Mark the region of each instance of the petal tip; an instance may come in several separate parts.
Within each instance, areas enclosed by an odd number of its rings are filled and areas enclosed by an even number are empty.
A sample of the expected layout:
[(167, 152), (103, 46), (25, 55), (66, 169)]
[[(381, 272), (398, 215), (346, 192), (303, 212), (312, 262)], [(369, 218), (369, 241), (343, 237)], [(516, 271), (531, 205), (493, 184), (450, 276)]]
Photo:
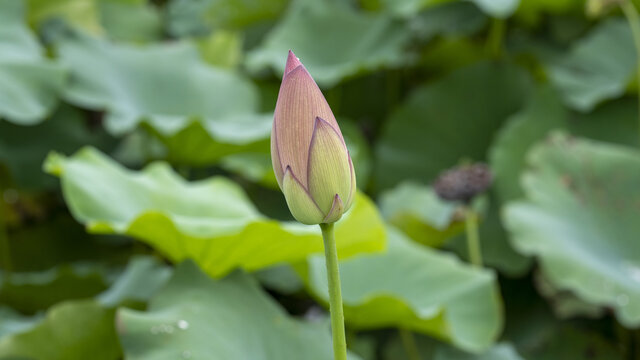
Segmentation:
[(302, 64), (298, 58), (295, 55), (292, 50), (289, 50), (287, 61), (285, 67), (284, 75), (286, 76), (289, 73), (296, 68), (300, 66), (302, 66)]
[(340, 194), (335, 194), (333, 201), (332, 206), (329, 212), (323, 220), (323, 223), (332, 223), (337, 221), (342, 217), (344, 210), (344, 205), (339, 195)]

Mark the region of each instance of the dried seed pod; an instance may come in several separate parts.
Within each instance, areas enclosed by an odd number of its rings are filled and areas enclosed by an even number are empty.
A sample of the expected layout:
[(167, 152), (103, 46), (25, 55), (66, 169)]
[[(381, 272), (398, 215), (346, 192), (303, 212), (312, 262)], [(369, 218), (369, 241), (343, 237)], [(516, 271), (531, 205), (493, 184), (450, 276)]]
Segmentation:
[(460, 201), (468, 203), (477, 195), (485, 191), (491, 186), (493, 178), (490, 168), (485, 163), (477, 163), (475, 164), (459, 166), (445, 171), (441, 173), (434, 183), (433, 188), (440, 198), (451, 201)]

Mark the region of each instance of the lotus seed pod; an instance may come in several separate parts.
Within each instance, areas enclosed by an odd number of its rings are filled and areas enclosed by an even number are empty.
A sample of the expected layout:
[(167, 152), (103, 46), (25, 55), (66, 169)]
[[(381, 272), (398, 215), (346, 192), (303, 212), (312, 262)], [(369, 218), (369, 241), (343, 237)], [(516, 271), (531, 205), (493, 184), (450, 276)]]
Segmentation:
[(493, 177), (491, 171), (487, 165), (482, 163), (470, 165), (465, 165), (453, 168), (440, 174), (433, 186), (435, 191), (441, 199), (452, 201), (461, 201), (466, 203), (470, 202), (472, 198), (488, 189), (492, 185)]
[(309, 73), (294, 54), (290, 50), (276, 105), (271, 136), (271, 151), (272, 163), (277, 180), (293, 216), (300, 222), (306, 224), (332, 223), (340, 219), (352, 204), (356, 189), (355, 173), (351, 159), (339, 127), (333, 114), (321, 91)]

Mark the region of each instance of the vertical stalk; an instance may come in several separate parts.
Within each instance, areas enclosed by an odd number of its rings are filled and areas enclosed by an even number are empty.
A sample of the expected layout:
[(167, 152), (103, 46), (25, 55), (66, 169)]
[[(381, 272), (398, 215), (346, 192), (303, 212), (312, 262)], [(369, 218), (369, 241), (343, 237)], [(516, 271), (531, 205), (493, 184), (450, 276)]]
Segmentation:
[(496, 18), (492, 18), (486, 46), (489, 54), (492, 58), (497, 59), (501, 57), (505, 32), (506, 28), (504, 19)]
[(476, 212), (469, 206), (465, 208), (465, 223), (467, 239), (467, 244), (470, 260), (473, 265), (477, 267), (482, 267), (483, 263), (480, 245), (480, 242), (478, 230), (478, 216)]
[(399, 331), (400, 337), (407, 356), (407, 359), (412, 360), (421, 360), (421, 359), (413, 334), (408, 330), (400, 327)]
[(345, 329), (339, 270), (337, 251), (334, 233), (334, 223), (320, 225), (322, 232), (324, 244), (328, 283), (331, 322), (334, 356), (334, 360), (346, 360), (347, 358)]
[(635, 333), (635, 353), (636, 351), (635, 358), (636, 360), (640, 360), (640, 329), (634, 331)]
[(631, 0), (625, 0), (620, 3), (620, 6), (629, 24), (631, 29), (635, 47), (637, 55), (636, 63), (637, 63), (636, 73), (637, 77), (638, 97), (638, 134), (640, 140), (640, 17), (636, 9)]
[[(11, 259), (9, 239), (5, 223), (5, 212), (2, 204), (0, 204), (0, 256), (2, 260), (4, 273), (5, 273), (5, 281), (10, 282), (12, 271), (13, 269)], [(2, 196), (3, 192), (1, 187), (0, 189), (0, 201), (2, 201)]]

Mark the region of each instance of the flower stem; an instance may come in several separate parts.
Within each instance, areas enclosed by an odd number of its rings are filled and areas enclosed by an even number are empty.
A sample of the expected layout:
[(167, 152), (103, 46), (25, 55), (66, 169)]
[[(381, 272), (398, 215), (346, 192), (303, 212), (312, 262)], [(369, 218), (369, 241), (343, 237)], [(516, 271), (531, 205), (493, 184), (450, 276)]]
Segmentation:
[(399, 328), (399, 332), (403, 346), (407, 355), (407, 359), (412, 360), (421, 360), (419, 352), (413, 334), (408, 330), (403, 328)]
[(631, 1), (632, 0), (625, 0), (620, 3), (620, 6), (628, 22), (632, 32), (635, 47), (637, 55), (636, 63), (637, 63), (636, 73), (637, 77), (638, 97), (638, 106), (639, 110), (638, 117), (638, 125), (639, 137), (640, 135), (640, 17), (637, 10)]
[[(5, 275), (5, 280), (8, 284), (10, 281), (13, 268), (11, 260), (9, 239), (5, 223), (5, 216), (4, 211), (0, 203), (0, 258), (2, 262)], [(0, 196), (2, 193), (2, 189), (0, 189)]]
[(488, 36), (486, 45), (488, 53), (493, 59), (497, 59), (501, 57), (505, 32), (505, 19), (496, 18), (491, 19), (491, 23)]
[(340, 280), (338, 260), (336, 244), (334, 233), (334, 223), (328, 224), (320, 224), (324, 242), (325, 256), (328, 282), (331, 323), (333, 342), (334, 360), (346, 360), (347, 358), (345, 329)]
[(466, 207), (464, 213), (465, 211), (465, 223), (467, 239), (467, 244), (469, 256), (471, 262), (474, 266), (478, 267), (482, 267), (483, 264), (478, 229), (478, 216), (476, 212), (470, 207)]

